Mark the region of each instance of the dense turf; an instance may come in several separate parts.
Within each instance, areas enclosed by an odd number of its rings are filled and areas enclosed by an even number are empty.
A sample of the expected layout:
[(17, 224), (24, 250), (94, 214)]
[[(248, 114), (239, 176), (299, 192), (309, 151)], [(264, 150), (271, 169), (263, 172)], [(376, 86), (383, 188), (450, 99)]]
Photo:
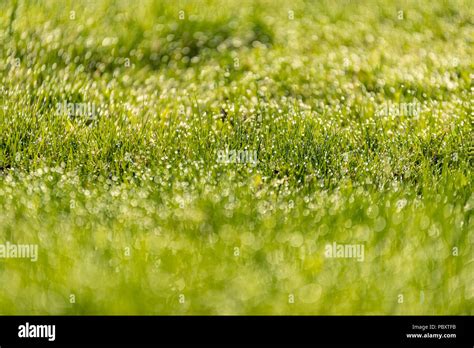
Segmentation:
[[(0, 2), (0, 243), (38, 244), (38, 261), (0, 257), (0, 314), (474, 314), (474, 229), (472, 188), (474, 11), (471, 1), (356, 2), (344, 1), (22, 1)], [(364, 246), (364, 259), (327, 257), (326, 246), (334, 243)]]

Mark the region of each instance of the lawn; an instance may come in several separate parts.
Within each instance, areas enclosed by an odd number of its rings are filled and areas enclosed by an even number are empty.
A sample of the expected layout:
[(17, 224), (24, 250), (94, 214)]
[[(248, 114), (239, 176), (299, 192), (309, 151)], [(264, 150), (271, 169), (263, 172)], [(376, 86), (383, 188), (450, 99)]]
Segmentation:
[(305, 1), (261, 0), (197, 1), (121, 0), (76, 1), (14, 0), (0, 3), (0, 314), (335, 314), (474, 315), (474, 232), (473, 155), (474, 6), (471, 1)]

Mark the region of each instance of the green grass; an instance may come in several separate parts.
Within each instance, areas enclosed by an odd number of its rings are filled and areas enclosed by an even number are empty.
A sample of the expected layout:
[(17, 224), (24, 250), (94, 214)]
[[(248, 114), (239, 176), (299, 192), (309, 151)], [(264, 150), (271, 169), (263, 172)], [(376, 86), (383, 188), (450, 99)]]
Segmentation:
[[(0, 314), (474, 314), (473, 124), (474, 12), (471, 1), (364, 1), (138, 1), (22, 1), (0, 2), (0, 243), (38, 244), (39, 261), (0, 257)], [(325, 245), (334, 243), (364, 244), (365, 261), (325, 257)], [(258, 163), (219, 163), (218, 152), (225, 150), (257, 151)], [(96, 112), (92, 118), (77, 112), (58, 111), (58, 102), (92, 104)], [(416, 113), (384, 111), (386, 106), (419, 105)]]

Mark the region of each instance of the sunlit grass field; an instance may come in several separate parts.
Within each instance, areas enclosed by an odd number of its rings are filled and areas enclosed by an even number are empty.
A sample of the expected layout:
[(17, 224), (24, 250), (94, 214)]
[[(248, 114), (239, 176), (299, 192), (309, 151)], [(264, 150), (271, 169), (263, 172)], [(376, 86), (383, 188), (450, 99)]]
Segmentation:
[[(365, 314), (474, 314), (474, 242), (473, 147), (474, 7), (472, 1), (197, 1), (121, 0), (79, 1), (13, 0), (0, 3), (0, 243), (37, 245), (39, 259), (0, 257), (0, 314), (279, 314)], [(335, 244), (363, 246), (363, 258), (328, 256), (326, 248)]]

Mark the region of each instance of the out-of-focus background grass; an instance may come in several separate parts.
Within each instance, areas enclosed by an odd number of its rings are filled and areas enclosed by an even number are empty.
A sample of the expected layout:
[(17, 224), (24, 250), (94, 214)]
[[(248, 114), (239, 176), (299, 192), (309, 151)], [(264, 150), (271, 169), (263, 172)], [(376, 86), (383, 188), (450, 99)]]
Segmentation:
[[(473, 1), (62, 1), (1, 1), (0, 7), (0, 242), (38, 244), (39, 260), (0, 259), (0, 314), (474, 314), (472, 130), (473, 124)], [(365, 245), (365, 260), (325, 258), (324, 247), (333, 242)], [(226, 149), (257, 151), (258, 165), (217, 162), (217, 152)], [(93, 120), (57, 112), (57, 104), (62, 102), (94, 104), (97, 112)], [(422, 106), (416, 115), (377, 114), (382, 106), (419, 102)]]

